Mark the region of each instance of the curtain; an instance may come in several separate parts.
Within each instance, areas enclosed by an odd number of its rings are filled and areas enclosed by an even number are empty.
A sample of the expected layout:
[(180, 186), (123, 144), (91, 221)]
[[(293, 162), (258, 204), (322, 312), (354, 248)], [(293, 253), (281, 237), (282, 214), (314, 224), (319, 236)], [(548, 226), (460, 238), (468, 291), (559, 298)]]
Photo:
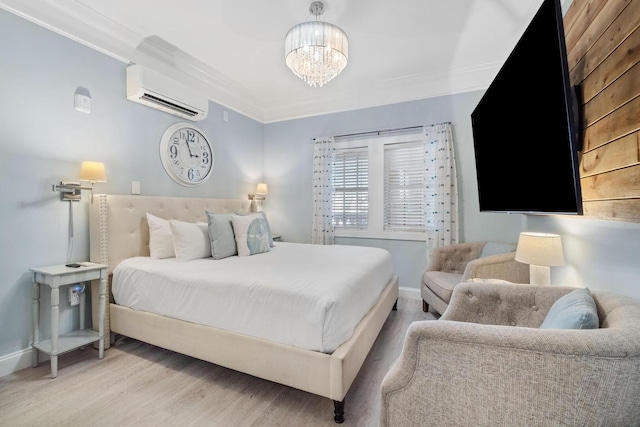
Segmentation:
[(312, 234), (312, 243), (317, 244), (334, 244), (334, 228), (332, 224), (331, 171), (331, 165), (335, 150), (333, 137), (315, 138), (313, 164), (313, 211)]
[(430, 257), (431, 251), (437, 247), (458, 243), (459, 235), (459, 221), (457, 179), (453, 141), (450, 123), (444, 123), (424, 127), (425, 143), (428, 159), (428, 167), (435, 167), (435, 179), (428, 179), (426, 187), (427, 199), (427, 256)]

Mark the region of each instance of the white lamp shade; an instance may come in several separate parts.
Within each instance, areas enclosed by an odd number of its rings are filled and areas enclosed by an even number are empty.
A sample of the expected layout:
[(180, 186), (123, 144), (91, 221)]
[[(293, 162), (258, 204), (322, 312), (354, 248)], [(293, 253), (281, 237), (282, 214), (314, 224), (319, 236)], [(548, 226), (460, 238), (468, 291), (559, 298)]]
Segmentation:
[(105, 168), (104, 163), (100, 162), (88, 161), (83, 161), (81, 167), (80, 176), (79, 180), (94, 182), (107, 182)]
[(515, 257), (516, 261), (533, 265), (542, 266), (560, 266), (565, 264), (563, 253), (562, 245), (560, 236), (556, 234), (539, 233), (529, 232), (524, 232), (520, 234)]
[(268, 193), (268, 187), (266, 183), (259, 183), (258, 185), (257, 183), (256, 194), (263, 195), (267, 195)]

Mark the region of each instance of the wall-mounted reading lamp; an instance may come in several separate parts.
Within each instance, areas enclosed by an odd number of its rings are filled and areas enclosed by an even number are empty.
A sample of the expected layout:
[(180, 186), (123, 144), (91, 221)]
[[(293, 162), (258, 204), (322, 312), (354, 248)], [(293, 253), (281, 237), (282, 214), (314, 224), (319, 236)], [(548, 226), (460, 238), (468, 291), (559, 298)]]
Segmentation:
[[(248, 197), (251, 202), (251, 211), (258, 211), (262, 201), (266, 200), (266, 196), (268, 195), (268, 187), (266, 183), (258, 183), (257, 185), (255, 194), (249, 194)], [(258, 205), (258, 200), (260, 202)]]
[(266, 183), (258, 183), (257, 185), (255, 194), (248, 194), (249, 200), (265, 200), (267, 195), (268, 195), (268, 187)]
[(92, 186), (82, 186), (77, 182), (62, 181), (60, 184), (51, 186), (53, 191), (59, 191), (61, 194), (61, 200), (66, 201), (79, 201), (81, 198), (81, 190), (91, 190), (91, 203), (93, 203), (93, 187), (96, 182), (107, 182), (105, 168), (103, 162), (83, 161), (81, 167), (79, 181), (89, 181)]

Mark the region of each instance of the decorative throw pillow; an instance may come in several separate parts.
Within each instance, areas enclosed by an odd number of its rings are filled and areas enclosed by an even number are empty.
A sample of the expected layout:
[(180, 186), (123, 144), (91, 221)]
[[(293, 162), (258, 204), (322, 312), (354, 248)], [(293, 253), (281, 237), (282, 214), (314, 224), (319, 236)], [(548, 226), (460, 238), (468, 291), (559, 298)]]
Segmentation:
[(149, 231), (149, 248), (151, 258), (160, 259), (175, 257), (175, 253), (172, 233), (170, 227), (169, 220), (157, 217), (148, 213), (146, 213)]
[(232, 223), (239, 256), (247, 256), (267, 252), (270, 250), (269, 240), (266, 222), (261, 214), (253, 214), (249, 215), (232, 215)]
[(232, 213), (216, 213), (205, 211), (208, 218), (208, 225), (212, 257), (215, 259), (222, 259), (231, 256), (237, 255), (237, 250), (234, 232), (232, 222)]
[(565, 295), (557, 300), (552, 306), (540, 327), (542, 329), (595, 329), (599, 327), (599, 322), (596, 305), (590, 292), (587, 288), (579, 288)]
[(208, 226), (205, 222), (192, 223), (171, 219), (169, 221), (172, 234), (176, 258), (182, 261), (211, 257), (211, 246), (209, 237)]
[(263, 211), (259, 211), (261, 212), (252, 213), (240, 212), (236, 212), (236, 215), (244, 216), (249, 215), (254, 215), (258, 214), (261, 215), (264, 220), (266, 225), (266, 229), (268, 236), (269, 242), (269, 246), (271, 247), (275, 247), (274, 243), (273, 238), (268, 220), (267, 219), (266, 213)]

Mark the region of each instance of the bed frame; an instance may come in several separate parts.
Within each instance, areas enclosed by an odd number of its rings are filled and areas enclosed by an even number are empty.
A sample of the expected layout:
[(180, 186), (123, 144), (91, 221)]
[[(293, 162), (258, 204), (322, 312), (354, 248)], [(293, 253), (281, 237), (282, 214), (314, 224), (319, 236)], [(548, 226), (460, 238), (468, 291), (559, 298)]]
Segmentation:
[[(330, 354), (307, 350), (210, 327), (116, 305), (111, 297), (105, 313), (105, 349), (109, 348), (115, 334), (119, 334), (232, 369), (334, 400), (334, 422), (344, 422), (344, 398), (361, 367), (391, 310), (395, 308), (398, 295), (398, 279), (395, 275), (384, 289), (379, 300), (356, 327), (351, 338)], [(250, 201), (231, 199), (216, 199), (115, 195), (94, 195), (94, 203), (90, 205), (90, 261), (108, 265), (109, 280), (108, 285), (110, 290), (112, 271), (119, 262), (129, 257), (149, 255), (146, 212), (167, 219), (172, 218), (190, 222), (207, 221), (205, 210), (224, 213), (250, 210)], [(94, 309), (93, 325), (97, 325), (97, 314)]]

